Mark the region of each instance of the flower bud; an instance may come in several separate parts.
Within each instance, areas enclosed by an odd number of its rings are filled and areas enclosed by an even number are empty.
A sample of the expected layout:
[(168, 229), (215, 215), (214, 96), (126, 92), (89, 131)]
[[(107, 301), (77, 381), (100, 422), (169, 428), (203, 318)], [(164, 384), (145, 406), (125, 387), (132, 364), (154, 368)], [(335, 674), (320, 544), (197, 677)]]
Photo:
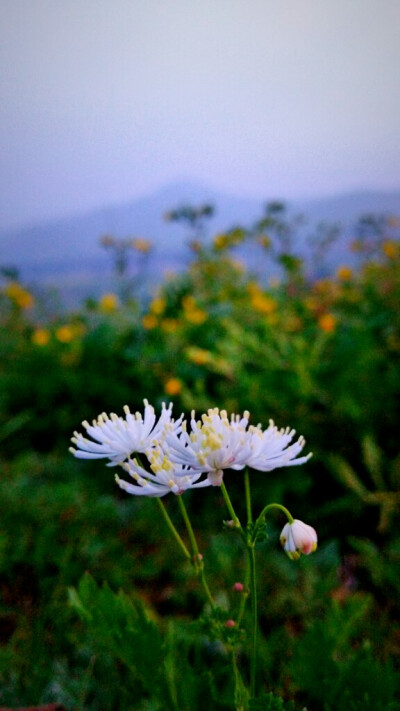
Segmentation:
[(225, 626), (228, 628), (232, 628), (236, 626), (236, 624), (234, 620), (233, 619), (229, 619), (225, 622)]
[(281, 543), (288, 556), (293, 560), (297, 560), (301, 554), (307, 555), (313, 552), (317, 549), (317, 535), (315, 530), (310, 526), (299, 520), (295, 520), (291, 523), (287, 523), (283, 529), (280, 538)]
[(244, 586), (241, 582), (237, 582), (232, 586), (232, 590), (235, 592), (243, 592), (244, 588)]

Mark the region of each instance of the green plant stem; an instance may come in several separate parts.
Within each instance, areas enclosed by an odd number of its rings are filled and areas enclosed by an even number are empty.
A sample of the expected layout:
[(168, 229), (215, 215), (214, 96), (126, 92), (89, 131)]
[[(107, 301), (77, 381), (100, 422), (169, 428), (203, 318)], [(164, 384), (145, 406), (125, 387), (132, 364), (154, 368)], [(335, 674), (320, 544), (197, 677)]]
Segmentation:
[(251, 697), (255, 698), (256, 667), (257, 663), (257, 627), (258, 623), (257, 614), (257, 590), (255, 550), (254, 542), (248, 540), (247, 547), (250, 575), (250, 590), (251, 612), (251, 644), (250, 667), (250, 689)]
[(207, 598), (213, 610), (216, 607), (205, 576), (203, 557), (199, 552), (197, 541), (183, 499), (181, 494), (178, 498), (179, 507), (187, 529), (192, 548), (193, 554), (192, 561), (196, 571), (199, 574), (201, 582)]
[(164, 519), (170, 531), (177, 542), (180, 548), (184, 555), (187, 559), (191, 560), (191, 555), (181, 537), (175, 527), (166, 509), (164, 504), (160, 498), (157, 498), (158, 503)]
[(239, 529), (242, 533), (242, 529), (240, 521), (235, 512), (228, 493), (223, 480), (221, 484), (221, 489), (223, 496), (225, 502), (233, 522), (235, 528)]
[(265, 506), (260, 515), (259, 518), (263, 518), (266, 514), (269, 509), (273, 508), (277, 508), (281, 510), (287, 517), (289, 523), (292, 524), (294, 520), (287, 508), (280, 504), (276, 503), (272, 503), (266, 506)]
[(252, 509), (251, 500), (250, 481), (248, 469), (246, 467), (244, 475), (245, 497), (246, 503), (247, 519), (247, 523), (250, 524), (252, 523)]
[(289, 523), (291, 524), (295, 521), (287, 508), (280, 504), (276, 503), (272, 503), (264, 507), (264, 508), (257, 519), (254, 526), (252, 538), (253, 542), (257, 541), (258, 529), (263, 525), (265, 517), (268, 511), (273, 508), (276, 508), (280, 510), (285, 514), (287, 518)]
[(185, 523), (191, 544), (194, 557), (199, 555), (199, 551), (196, 538), (188, 515), (186, 507), (184, 503), (182, 495), (178, 495), (178, 502), (181, 513)]

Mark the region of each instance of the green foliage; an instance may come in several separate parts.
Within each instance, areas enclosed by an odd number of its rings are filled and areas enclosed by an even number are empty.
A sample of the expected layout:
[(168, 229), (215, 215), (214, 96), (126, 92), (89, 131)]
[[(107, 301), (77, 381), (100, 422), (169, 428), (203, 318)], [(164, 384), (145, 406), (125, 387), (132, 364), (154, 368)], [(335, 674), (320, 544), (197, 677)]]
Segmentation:
[(164, 654), (162, 639), (155, 624), (147, 617), (143, 606), (138, 599), (129, 598), (121, 592), (115, 596), (107, 585), (99, 588), (91, 576), (87, 573), (79, 584), (77, 590), (69, 588), (69, 602), (84, 620), (97, 645), (122, 661), (128, 666), (132, 673), (140, 679), (146, 690), (162, 697), (165, 693), (164, 680), (162, 675)]
[[(257, 516), (268, 501), (281, 501), (318, 530), (320, 546), (311, 566), (306, 559), (294, 564), (273, 547), (279, 536), (279, 522), (269, 519), (265, 539), (258, 542), (260, 573), (259, 699), (251, 701), (249, 708), (289, 711), (291, 703), (317, 711), (396, 711), (400, 694), (395, 667), (399, 656), (400, 544), (398, 529), (400, 470), (397, 421), (400, 392), (400, 253), (397, 227), (368, 215), (355, 226), (353, 252), (336, 275), (323, 278), (326, 254), (337, 236), (337, 229), (322, 226), (313, 237), (311, 261), (303, 264), (295, 250), (299, 220), (290, 218), (283, 204), (271, 203), (255, 226), (234, 228), (208, 242), (202, 235), (210, 213), (208, 205), (197, 210), (183, 208), (168, 216), (187, 225), (193, 260), (185, 272), (161, 283), (156, 293), (141, 303), (122, 293), (84, 304), (74, 313), (63, 312), (52, 295), (44, 298), (19, 282), (17, 271), (3, 269), (0, 296), (0, 425), (2, 494), (0, 504), (0, 705), (17, 706), (56, 702), (79, 711), (155, 711), (165, 708), (222, 710), (246, 705), (247, 650), (240, 631), (225, 628), (226, 617), (241, 606), (231, 587), (237, 580), (245, 583), (242, 547), (221, 525), (225, 514), (217, 491), (202, 490), (186, 502), (199, 534), (205, 566), (215, 581), (218, 610), (211, 622), (203, 609), (198, 582), (167, 540), (167, 532), (155, 513), (154, 501), (135, 501), (114, 490), (113, 473), (99, 462), (80, 464), (67, 453), (69, 438), (82, 420), (95, 418), (101, 411), (120, 413), (125, 402), (135, 412), (145, 397), (156, 406), (172, 398), (175, 414), (217, 406), (235, 412), (250, 410), (252, 422), (266, 424), (271, 416), (279, 427), (289, 425), (305, 436), (314, 456), (306, 467), (250, 474)], [(249, 274), (237, 259), (246, 248), (252, 248), (266, 279)], [(240, 473), (228, 473), (231, 499), (240, 513), (244, 506)], [(235, 699), (227, 651), (234, 643), (244, 675), (236, 679)], [(67, 587), (82, 611), (82, 622), (66, 603)], [(175, 500), (166, 502), (172, 518), (176, 515)], [(279, 282), (271, 272), (271, 258), (279, 270)]]
[[(295, 711), (295, 707), (294, 702), (290, 701), (286, 703), (284, 701), (281, 697), (276, 696), (272, 693), (268, 693), (263, 695), (259, 698), (255, 700), (251, 700), (249, 704), (249, 711)], [(308, 711), (305, 708), (301, 711)]]
[(367, 616), (371, 603), (370, 599), (357, 596), (342, 607), (337, 604), (333, 604), (323, 619), (315, 622), (295, 645), (290, 666), (293, 681), (307, 692), (311, 704), (315, 704), (324, 711), (333, 711), (338, 708), (348, 708), (357, 711), (391, 711), (400, 707), (397, 694), (400, 690), (398, 673), (390, 659), (380, 660), (374, 657), (370, 636), (374, 634)]
[[(69, 602), (84, 621), (87, 629), (96, 647), (102, 652), (108, 653), (125, 664), (135, 679), (143, 685), (142, 695), (144, 699), (149, 699), (155, 709), (171, 709), (172, 711), (208, 708), (213, 709), (230, 708), (221, 698), (229, 693), (217, 693), (215, 682), (218, 677), (218, 656), (214, 661), (216, 666), (213, 675), (198, 663), (201, 650), (194, 638), (180, 632), (179, 628), (171, 623), (167, 632), (163, 637), (155, 623), (150, 619), (140, 599), (120, 592), (115, 595), (106, 584), (99, 588), (90, 576), (86, 575), (80, 582), (77, 589), (69, 589)], [(194, 661), (190, 664), (189, 657), (194, 653)]]

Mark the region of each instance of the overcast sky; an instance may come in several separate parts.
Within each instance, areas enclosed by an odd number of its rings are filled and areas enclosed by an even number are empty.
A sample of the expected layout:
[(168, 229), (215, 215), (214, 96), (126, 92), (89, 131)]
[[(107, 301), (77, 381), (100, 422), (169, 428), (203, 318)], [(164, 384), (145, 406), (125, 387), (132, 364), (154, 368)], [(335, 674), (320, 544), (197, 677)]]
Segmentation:
[(0, 0), (0, 159), (1, 163), (0, 229), (71, 214), (145, 195), (170, 182), (192, 179), (231, 194), (290, 199), (336, 194), (366, 188), (388, 190), (400, 188), (400, 0)]

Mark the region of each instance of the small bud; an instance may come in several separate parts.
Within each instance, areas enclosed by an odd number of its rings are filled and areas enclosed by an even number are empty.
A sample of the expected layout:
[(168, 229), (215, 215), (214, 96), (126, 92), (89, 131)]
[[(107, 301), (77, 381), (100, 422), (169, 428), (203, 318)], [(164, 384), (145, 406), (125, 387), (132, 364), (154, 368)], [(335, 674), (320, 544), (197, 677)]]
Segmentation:
[(317, 549), (317, 535), (315, 529), (299, 520), (295, 520), (291, 523), (287, 523), (283, 529), (280, 537), (280, 541), (286, 553), (292, 560), (296, 560), (303, 554), (307, 555), (313, 552)]
[(228, 628), (232, 628), (236, 626), (236, 622), (232, 619), (228, 619), (225, 624), (226, 627)]
[(232, 590), (235, 592), (243, 592), (244, 588), (244, 586), (241, 582), (237, 582), (232, 586)]

